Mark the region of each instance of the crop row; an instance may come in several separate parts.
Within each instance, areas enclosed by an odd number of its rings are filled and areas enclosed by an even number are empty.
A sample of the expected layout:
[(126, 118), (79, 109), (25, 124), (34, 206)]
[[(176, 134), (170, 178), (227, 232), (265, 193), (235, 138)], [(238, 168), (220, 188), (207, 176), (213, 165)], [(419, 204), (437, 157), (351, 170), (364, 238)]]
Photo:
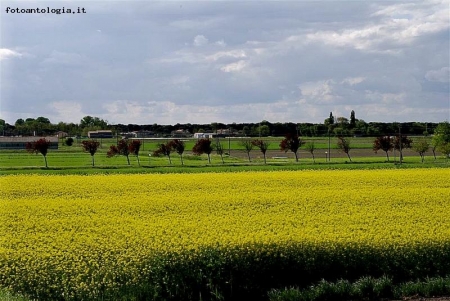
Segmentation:
[(0, 285), (42, 299), (56, 300), (141, 299), (213, 299), (219, 295), (234, 299), (264, 295), (269, 289), (292, 285), (307, 285), (322, 278), (333, 279), (388, 275), (399, 281), (444, 274), (450, 271), (450, 208), (449, 202), (450, 174), (447, 169), (416, 169), (412, 170), (257, 172), (228, 173), (64, 176), (0, 176), (0, 271)]

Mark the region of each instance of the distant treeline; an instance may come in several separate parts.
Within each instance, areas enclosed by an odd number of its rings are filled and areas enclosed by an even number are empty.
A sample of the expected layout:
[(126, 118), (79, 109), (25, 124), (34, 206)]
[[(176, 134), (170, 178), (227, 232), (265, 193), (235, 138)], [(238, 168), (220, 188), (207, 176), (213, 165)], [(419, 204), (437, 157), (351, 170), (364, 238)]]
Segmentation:
[(97, 117), (87, 116), (81, 119), (80, 123), (70, 123), (60, 122), (55, 124), (45, 117), (18, 119), (13, 126), (0, 119), (0, 135), (6, 136), (31, 135), (42, 136), (53, 135), (59, 131), (64, 132), (71, 136), (87, 136), (87, 132), (92, 130), (107, 129), (112, 130), (114, 134), (136, 131), (150, 131), (161, 137), (170, 136), (173, 131), (182, 129), (191, 133), (202, 132), (225, 132), (234, 136), (250, 136), (254, 137), (277, 136), (283, 136), (289, 133), (301, 136), (315, 137), (326, 136), (366, 136), (397, 135), (400, 130), (403, 135), (427, 135), (432, 134), (438, 123), (410, 122), (366, 122), (360, 119), (355, 119), (353, 110), (350, 119), (343, 117), (334, 117), (331, 112), (329, 117), (322, 123), (307, 123), (279, 122), (273, 123), (264, 120), (258, 123), (235, 123), (227, 124), (221, 123), (199, 124), (178, 124), (173, 125), (147, 124), (111, 124), (104, 120)]

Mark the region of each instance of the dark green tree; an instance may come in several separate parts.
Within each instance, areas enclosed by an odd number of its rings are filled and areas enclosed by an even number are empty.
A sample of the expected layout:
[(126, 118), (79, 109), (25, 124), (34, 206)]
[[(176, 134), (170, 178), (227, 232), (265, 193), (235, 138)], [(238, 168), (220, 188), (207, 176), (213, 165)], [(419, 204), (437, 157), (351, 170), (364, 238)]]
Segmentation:
[(71, 137), (69, 137), (65, 139), (65, 144), (68, 146), (72, 146), (74, 141), (75, 140)]
[(350, 120), (349, 125), (350, 129), (352, 129), (356, 127), (356, 121), (355, 114), (354, 110), (352, 110), (350, 116)]

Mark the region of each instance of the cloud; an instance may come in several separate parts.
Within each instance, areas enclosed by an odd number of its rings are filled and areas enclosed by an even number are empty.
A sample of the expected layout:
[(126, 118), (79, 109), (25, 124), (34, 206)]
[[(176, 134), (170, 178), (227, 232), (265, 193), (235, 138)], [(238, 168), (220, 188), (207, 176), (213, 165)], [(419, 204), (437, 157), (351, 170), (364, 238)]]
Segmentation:
[(236, 72), (240, 71), (246, 67), (246, 62), (243, 60), (239, 60), (238, 62), (232, 63), (227, 65), (220, 68), (221, 71), (226, 72)]
[(0, 48), (0, 60), (2, 60), (15, 57), (22, 57), (22, 54), (13, 50), (5, 48)]
[(2, 60), (1, 109), (2, 119), (19, 117), (48, 116), (52, 120), (74, 116), (70, 121), (79, 122), (79, 114), (95, 116), (112, 121), (126, 123), (228, 122), (289, 121), (322, 122), (331, 112), (348, 117), (351, 110), (355, 110), (358, 118), (368, 121), (417, 120), (440, 121), (448, 118), (449, 72), (448, 1), (407, 1), (398, 2), (338, 1), (299, 1), (263, 2), (243, 1), (234, 3), (199, 1), (183, 2), (182, 7), (176, 2), (89, 2), (90, 12), (81, 18), (30, 18), (28, 23), (9, 14), (2, 16), (3, 32), (0, 56)]
[(443, 67), (443, 68), (436, 70), (430, 70), (426, 73), (425, 77), (428, 81), (437, 82), (448, 83), (450, 79), (450, 68), (448, 67)]
[(208, 44), (208, 40), (205, 36), (201, 35), (197, 35), (194, 39), (193, 45), (197, 47), (199, 47), (204, 46)]
[(351, 86), (353, 86), (362, 82), (367, 78), (363, 77), (347, 77), (349, 78), (345, 78), (342, 82), (341, 80), (341, 84), (347, 84)]
[(321, 30), (305, 35), (310, 42), (319, 42), (338, 47), (351, 47), (358, 50), (368, 52), (376, 52), (390, 54), (399, 54), (401, 46), (408, 46), (415, 40), (422, 36), (445, 31), (449, 29), (448, 14), (448, 3), (446, 8), (442, 5), (431, 6), (426, 3), (422, 6), (410, 3), (406, 4), (389, 5), (388, 7), (381, 7), (370, 16), (375, 17), (381, 17), (381, 22), (352, 28), (337, 30), (329, 30), (325, 31)]
[(71, 101), (66, 101), (62, 100), (64, 101), (59, 101), (53, 102), (48, 105), (49, 110), (54, 112), (54, 115), (52, 116), (53, 122), (57, 122), (61, 121), (66, 122), (78, 122), (85, 116), (89, 114), (82, 112), (82, 107), (79, 102)]

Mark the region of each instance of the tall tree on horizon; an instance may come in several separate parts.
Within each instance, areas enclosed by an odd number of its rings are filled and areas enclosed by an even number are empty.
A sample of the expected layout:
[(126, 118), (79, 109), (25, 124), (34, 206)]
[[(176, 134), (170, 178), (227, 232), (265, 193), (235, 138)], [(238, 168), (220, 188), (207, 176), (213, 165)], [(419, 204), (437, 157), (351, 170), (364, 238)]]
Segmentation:
[(352, 110), (350, 116), (350, 120), (349, 125), (350, 129), (352, 129), (356, 127), (356, 121), (355, 114), (354, 110)]

